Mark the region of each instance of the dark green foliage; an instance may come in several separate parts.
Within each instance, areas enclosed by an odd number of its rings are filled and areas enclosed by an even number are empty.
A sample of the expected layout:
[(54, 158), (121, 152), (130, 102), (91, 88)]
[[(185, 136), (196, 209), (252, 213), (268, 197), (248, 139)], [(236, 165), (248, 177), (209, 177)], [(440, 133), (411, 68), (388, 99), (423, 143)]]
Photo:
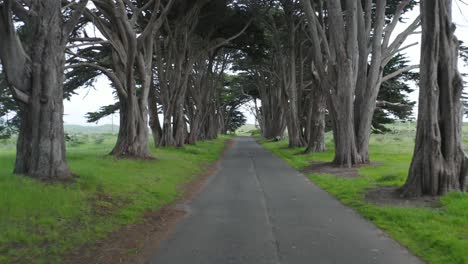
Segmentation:
[[(79, 67), (75, 67), (65, 73), (64, 98), (69, 99), (74, 93), (75, 95), (77, 89), (82, 88), (91, 88), (95, 82), (98, 76), (102, 75), (102, 72), (101, 72), (95, 68), (84, 66)], [(100, 65), (105, 66), (110, 66), (111, 62), (111, 50), (105, 47), (101, 46), (95, 46), (82, 49), (76, 51), (76, 55), (69, 55), (67, 59), (67, 65), (76, 65), (84, 61), (83, 57), (84, 58), (88, 58), (88, 62), (99, 62)]]
[(224, 105), (228, 105), (235, 108), (244, 104), (251, 99), (250, 95), (245, 92), (245, 90), (251, 88), (249, 85), (251, 85), (249, 82), (249, 76), (242, 74), (236, 75), (225, 75), (225, 79), (224, 88), (221, 94), (221, 103)]
[[(387, 23), (389, 23), (394, 15), (397, 8), (400, 3), (404, 1), (402, 0), (388, 0), (387, 3), (386, 15), (387, 17)], [(406, 13), (407, 12), (411, 10), (419, 4), (419, 1), (412, 0), (414, 1), (409, 2), (411, 3), (404, 9)], [(404, 22), (404, 17), (402, 17), (401, 19), (400, 17), (400, 22)]]
[(248, 76), (241, 74), (237, 75), (225, 75), (225, 80), (224, 87), (220, 91), (220, 103), (224, 112), (225, 128), (225, 132), (234, 132), (246, 123), (246, 118), (239, 108), (246, 103), (251, 100), (251, 96), (245, 93), (244, 90), (247, 79)]
[[(376, 109), (373, 119), (373, 127), (375, 133), (381, 133), (390, 131), (383, 125), (394, 123), (395, 120), (402, 120), (406, 121), (411, 119), (413, 113), (414, 101), (409, 100), (408, 95), (415, 90), (408, 85), (408, 81), (415, 81), (419, 79), (419, 73), (407, 72), (397, 77), (383, 83), (378, 96), (378, 101), (382, 101), (392, 103)], [(384, 69), (384, 76), (400, 69), (408, 66), (408, 59), (403, 55), (399, 54), (393, 58)]]
[(460, 56), (465, 63), (466, 64), (468, 65), (468, 47), (463, 45), (463, 42), (461, 42), (460, 49)]
[(244, 125), (246, 124), (247, 120), (245, 116), (241, 111), (237, 110), (234, 111), (229, 114), (228, 119), (226, 130), (229, 132), (233, 133), (238, 129)]
[(64, 98), (68, 99), (74, 94), (76, 94), (76, 90), (80, 88), (88, 88), (92, 87), (95, 82), (97, 77), (102, 73), (93, 68), (83, 67), (78, 67), (80, 68), (75, 68), (65, 74), (66, 81), (64, 85)]
[(86, 114), (87, 122), (90, 123), (96, 123), (101, 119), (105, 117), (109, 116), (119, 111), (120, 107), (120, 103), (118, 102), (117, 102), (114, 104), (101, 107), (99, 111), (95, 112), (89, 112)]

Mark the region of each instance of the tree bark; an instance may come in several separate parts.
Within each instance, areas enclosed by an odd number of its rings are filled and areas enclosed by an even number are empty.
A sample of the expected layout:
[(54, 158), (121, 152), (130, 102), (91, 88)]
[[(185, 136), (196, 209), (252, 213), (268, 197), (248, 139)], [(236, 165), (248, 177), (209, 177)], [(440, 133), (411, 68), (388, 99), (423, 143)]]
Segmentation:
[(163, 118), (162, 137), (160, 142), (160, 146), (166, 147), (169, 146), (174, 146), (175, 144), (174, 136), (172, 126), (172, 117), (171, 112), (168, 108), (170, 107), (168, 106), (163, 106), (164, 111), (163, 112)]
[(146, 101), (140, 99), (136, 96), (132, 96), (120, 99), (121, 106), (120, 111), (120, 127), (116, 145), (110, 154), (120, 158), (130, 158), (147, 159), (152, 157), (149, 151), (148, 132), (147, 123), (148, 125), (148, 105)]
[[(149, 150), (148, 115), (148, 103), (150, 90), (154, 88), (151, 83), (153, 73), (154, 43), (157, 33), (161, 27), (174, 1), (169, 0), (163, 8), (160, 1), (151, 1), (139, 8), (129, 1), (102, 1), (94, 0), (95, 9), (86, 11), (85, 15), (88, 21), (93, 23), (110, 46), (112, 52), (109, 61), (92, 61), (85, 66), (95, 68), (104, 73), (112, 82), (119, 97), (121, 122), (117, 142), (111, 154), (118, 157), (147, 159), (151, 157)], [(144, 14), (148, 14), (147, 19), (140, 19)]]
[(416, 141), (413, 158), (406, 183), (403, 187), (403, 196), (442, 195), (450, 191), (463, 191), (465, 178), (467, 174), (467, 159), (463, 151), (461, 134), (462, 122), (462, 111), (461, 96), (463, 88), (462, 80), (457, 68), (458, 56), (458, 41), (454, 35), (455, 27), (451, 20), (452, 0), (427, 0), (421, 2), (422, 26), (421, 64), (420, 69), (421, 77)]
[(186, 127), (184, 107), (184, 99), (181, 99), (177, 105), (176, 108), (176, 113), (174, 117), (174, 134), (175, 146), (178, 147), (182, 147), (185, 143), (187, 135), (186, 131)]
[(40, 24), (41, 29), (36, 36), (34, 50), (32, 58), (33, 65), (31, 73), (31, 90), (30, 103), (20, 105), (20, 112), (21, 122), (17, 145), (17, 153), (14, 173), (28, 175), (34, 178), (45, 180), (51, 180), (66, 179), (72, 176), (71, 172), (67, 164), (63, 122), (63, 92), (64, 52), (60, 53), (60, 47), (54, 45), (46, 44), (49, 40), (52, 29), (47, 29), (46, 25)]
[[(358, 41), (358, 17), (357, 2), (353, 0), (344, 1), (343, 7), (341, 1), (335, 0), (329, 2), (330, 24), (330, 39), (333, 55), (335, 58), (336, 62), (328, 75), (328, 82), (334, 85), (329, 89), (328, 97), (329, 109), (333, 124), (334, 130), (335, 154), (334, 163), (339, 166), (346, 167), (350, 167), (362, 163), (362, 158), (358, 155), (354, 133), (354, 98), (357, 80), (357, 72), (359, 60)], [(346, 21), (343, 17), (343, 13), (347, 14)]]
[(386, 13), (387, 1), (373, 1), (369, 0), (357, 1), (348, 0), (344, 1), (332, 0), (327, 1), (327, 20), (320, 19), (322, 10), (317, 13), (311, 0), (300, 0), (309, 24), (310, 37), (313, 43), (321, 43), (313, 47), (313, 63), (316, 65), (313, 74), (318, 83), (324, 86), (323, 93), (328, 94), (328, 105), (334, 126), (335, 154), (335, 163), (340, 166), (351, 166), (369, 162), (369, 143), (372, 119), (376, 106), (376, 100), (383, 78), (383, 69), (391, 58), (399, 51), (403, 41), (419, 26), (419, 16), (404, 31), (399, 34), (390, 43), (392, 33), (397, 25), (404, 10), (411, 0), (404, 0), (399, 3), (391, 21), (386, 24)]
[(311, 106), (309, 115), (308, 120), (308, 132), (309, 130), (307, 149), (306, 147), (305, 153), (318, 152), (323, 152), (326, 150), (325, 141), (325, 125), (326, 103), (326, 97), (323, 91), (320, 87), (314, 87), (310, 97), (311, 97)]
[(416, 30), (420, 21), (419, 16), (403, 31), (398, 34), (391, 43), (390, 41), (392, 34), (402, 15), (405, 11), (405, 7), (409, 5), (411, 1), (407, 0), (401, 1), (397, 7), (391, 21), (386, 24), (386, 9), (388, 5), (386, 0), (378, 1), (375, 6), (375, 11), (372, 11), (372, 1), (366, 0), (363, 11), (362, 5), (358, 5), (358, 18), (359, 70), (355, 96), (354, 109), (354, 121), (356, 142), (359, 155), (364, 163), (370, 163), (369, 146), (373, 118), (376, 108), (376, 103), (383, 80), (383, 72), (385, 67), (393, 56), (397, 54), (405, 39)]
[(24, 26), (29, 30), (24, 44), (17, 35), (13, 18), (12, 1), (6, 1), (0, 5), (0, 56), (9, 86), (20, 107), (20, 114), (21, 122), (17, 146), (17, 153), (14, 173), (30, 176), (34, 178), (46, 180), (54, 180), (71, 178), (72, 174), (67, 164), (63, 124), (63, 91), (65, 54), (64, 52), (69, 33), (83, 11), (86, 1), (81, 1), (78, 10), (72, 11), (68, 21), (63, 21), (61, 1), (45, 0), (41, 1), (33, 1), (29, 3), (30, 14), (13, 14), (24, 21)]
[(266, 71), (255, 71), (253, 76), (256, 76), (256, 82), (262, 105), (259, 112), (261, 117), (260, 124), (262, 128), (262, 136), (267, 139), (272, 139), (283, 138), (286, 127), (286, 115), (283, 102), (285, 100), (284, 91), (276, 85), (274, 77)]
[(152, 134), (154, 145), (154, 146), (159, 148), (162, 137), (162, 130), (159, 118), (159, 111), (158, 107), (156, 91), (156, 86), (155, 88), (153, 84), (151, 88), (150, 89), (148, 102), (149, 104), (149, 119), (150, 117), (149, 123)]
[(296, 59), (297, 60), (296, 50), (297, 46), (296, 35), (296, 25), (293, 7), (292, 4), (283, 4), (285, 11), (286, 23), (288, 27), (289, 33), (288, 46), (287, 44), (289, 54), (285, 55), (283, 59), (286, 62), (283, 62), (284, 80), (287, 97), (288, 109), (288, 119), (287, 124), (289, 143), (289, 148), (302, 147), (306, 145), (302, 129), (301, 128), (299, 104), (298, 91)]

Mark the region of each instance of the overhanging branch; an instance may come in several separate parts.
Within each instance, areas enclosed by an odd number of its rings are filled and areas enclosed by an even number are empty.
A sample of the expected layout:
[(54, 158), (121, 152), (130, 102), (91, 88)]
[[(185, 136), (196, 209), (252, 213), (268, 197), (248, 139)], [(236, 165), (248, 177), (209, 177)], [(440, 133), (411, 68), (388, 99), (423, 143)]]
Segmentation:
[(419, 65), (412, 65), (400, 69), (387, 75), (382, 78), (382, 82), (384, 82), (396, 77), (405, 72), (415, 69), (419, 68)]

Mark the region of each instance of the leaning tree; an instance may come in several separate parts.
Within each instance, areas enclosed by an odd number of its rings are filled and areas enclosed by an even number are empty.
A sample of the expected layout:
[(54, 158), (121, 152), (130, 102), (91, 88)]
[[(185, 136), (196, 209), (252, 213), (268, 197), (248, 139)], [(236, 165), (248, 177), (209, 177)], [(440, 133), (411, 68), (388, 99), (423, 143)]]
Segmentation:
[(406, 183), (403, 187), (403, 196), (441, 195), (450, 191), (459, 191), (464, 189), (468, 165), (468, 161), (463, 150), (461, 133), (462, 123), (462, 104), (461, 99), (463, 87), (463, 82), (457, 67), (458, 59), (458, 42), (454, 34), (455, 27), (452, 21), (452, 0), (426, 0), (421, 2), (422, 28), (421, 63), (420, 72), (421, 76), (416, 141), (413, 158)]
[(72, 176), (66, 160), (63, 120), (63, 89), (65, 54), (65, 49), (69, 36), (80, 17), (86, 5), (87, 0), (78, 1), (36, 0), (25, 1), (11, 0), (1, 0), (0, 5), (0, 57), (8, 86), (19, 108), (19, 114), (21, 121), (17, 146), (16, 162), (14, 172), (40, 179), (59, 179), (68, 178)]

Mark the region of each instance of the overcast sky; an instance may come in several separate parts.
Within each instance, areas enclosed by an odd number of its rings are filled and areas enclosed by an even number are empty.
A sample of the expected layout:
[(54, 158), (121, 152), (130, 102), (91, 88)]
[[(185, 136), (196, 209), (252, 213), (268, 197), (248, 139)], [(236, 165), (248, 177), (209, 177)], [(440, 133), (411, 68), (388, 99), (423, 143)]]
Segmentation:
[[(95, 87), (90, 89), (80, 89), (77, 94), (72, 97), (70, 101), (65, 101), (65, 114), (64, 118), (65, 124), (89, 125), (84, 117), (87, 112), (91, 112), (99, 110), (100, 107), (114, 103), (114, 97), (109, 82), (106, 77), (102, 77), (95, 83)], [(454, 0), (453, 15), (454, 22), (457, 26), (456, 34), (458, 38), (468, 44), (468, 6), (460, 1), (458, 0)], [(418, 45), (407, 50), (406, 52), (411, 61), (411, 64), (418, 64), (420, 56), (420, 46)], [(415, 19), (419, 13), (419, 8), (414, 8), (416, 9), (406, 15), (408, 24)], [(110, 117), (102, 119), (98, 124), (111, 124), (113, 120), (117, 125), (118, 121), (118, 115), (114, 115), (114, 118)], [(420, 35), (413, 35), (408, 38), (407, 43), (402, 46), (420, 41)], [(249, 124), (253, 124), (255, 121), (253, 116), (246, 111), (245, 112)], [(468, 73), (468, 68), (466, 67), (460, 61), (460, 71)], [(405, 24), (400, 24), (395, 33), (401, 32), (405, 28)], [(417, 101), (418, 95), (417, 91), (410, 95), (412, 100)]]

